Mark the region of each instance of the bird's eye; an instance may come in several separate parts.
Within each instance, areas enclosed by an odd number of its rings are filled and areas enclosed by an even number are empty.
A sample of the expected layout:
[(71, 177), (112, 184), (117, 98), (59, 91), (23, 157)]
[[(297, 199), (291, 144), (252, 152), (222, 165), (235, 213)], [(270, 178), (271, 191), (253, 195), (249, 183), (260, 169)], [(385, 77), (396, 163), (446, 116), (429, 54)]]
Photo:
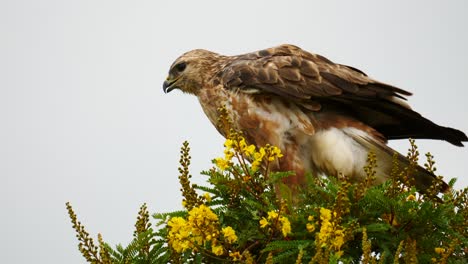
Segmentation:
[(186, 63), (185, 62), (181, 62), (177, 64), (173, 67), (179, 72), (180, 72), (184, 71), (186, 67)]

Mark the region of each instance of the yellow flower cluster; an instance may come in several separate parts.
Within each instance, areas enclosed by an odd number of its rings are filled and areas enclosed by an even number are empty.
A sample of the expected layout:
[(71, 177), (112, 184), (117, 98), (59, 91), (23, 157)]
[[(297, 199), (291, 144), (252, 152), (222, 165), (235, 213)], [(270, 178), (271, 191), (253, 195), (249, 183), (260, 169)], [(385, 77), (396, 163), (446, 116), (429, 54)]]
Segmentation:
[[(441, 255), (442, 258), (444, 258), (444, 256), (447, 250), (444, 248), (440, 247), (436, 247), (435, 249), (434, 247), (434, 252), (439, 255)], [(446, 263), (444, 262), (440, 259), (433, 257), (432, 259), (431, 257), (431, 262), (434, 263)]]
[(287, 217), (279, 215), (277, 212), (273, 211), (269, 211), (268, 213), (268, 217), (267, 218), (263, 217), (262, 218), (259, 222), (261, 228), (265, 228), (270, 225), (277, 229), (280, 229), (284, 237), (288, 237), (286, 236), (291, 233), (291, 225), (289, 220)]
[(237, 241), (237, 236), (233, 228), (229, 226), (226, 226), (228, 227), (222, 228), (222, 232), (225, 239), (228, 243), (233, 243)]
[(240, 252), (236, 251), (234, 252), (230, 252), (229, 255), (232, 259), (234, 261), (238, 261), (242, 259), (242, 254), (241, 256)]
[(261, 165), (263, 161), (266, 161), (271, 162), (278, 158), (284, 157), (283, 156), (283, 154), (282, 154), (280, 149), (274, 146), (268, 145), (264, 146), (266, 147), (262, 147), (257, 151), (259, 152), (254, 152), (252, 156), (249, 157), (253, 160), (252, 163), (252, 169), (253, 171), (257, 171)]
[(228, 243), (233, 243), (237, 241), (237, 236), (231, 226), (226, 227), (219, 231), (219, 225), (218, 216), (206, 205), (203, 204), (198, 207), (195, 207), (190, 211), (187, 219), (180, 217), (173, 217), (168, 222), (169, 231), (168, 236), (169, 244), (176, 252), (180, 253), (189, 249), (193, 249), (210, 244), (212, 253), (218, 256), (224, 254), (225, 250), (220, 240), (220, 233), (223, 233), (224, 241)]
[[(306, 228), (308, 232), (312, 232), (315, 231), (315, 224), (313, 223), (307, 223), (306, 226)], [(314, 217), (313, 216), (309, 216), (308, 219), (309, 222), (313, 222), (314, 221)]]
[[(335, 222), (332, 218), (336, 218), (336, 212), (333, 212), (330, 210), (322, 207), (320, 210), (320, 230), (317, 236), (317, 240), (318, 244), (322, 247), (328, 247), (333, 250), (337, 251), (338, 255), (342, 254), (341, 248), (345, 241), (345, 232), (343, 228)], [(309, 225), (308, 223), (306, 227), (309, 232), (315, 231), (315, 225)], [(311, 215), (308, 220), (313, 222), (313, 218)]]
[(224, 144), (225, 148), (224, 153), (225, 154), (224, 158), (219, 157), (214, 160), (217, 167), (222, 170), (225, 170), (234, 163), (231, 161), (236, 153), (242, 154), (241, 155), (251, 161), (252, 169), (253, 171), (257, 171), (265, 160), (269, 162), (274, 161), (274, 160), (283, 156), (279, 148), (269, 145), (264, 146), (266, 147), (261, 147), (257, 150), (254, 144), (248, 145), (243, 137), (238, 135), (239, 134), (234, 133), (232, 137), (227, 139)]

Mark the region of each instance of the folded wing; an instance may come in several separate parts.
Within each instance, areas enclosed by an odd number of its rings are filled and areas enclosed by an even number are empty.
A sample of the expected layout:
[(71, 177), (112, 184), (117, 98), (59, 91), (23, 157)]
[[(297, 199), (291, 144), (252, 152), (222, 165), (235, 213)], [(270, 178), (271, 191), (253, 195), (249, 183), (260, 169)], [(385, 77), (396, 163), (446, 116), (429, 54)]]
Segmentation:
[(276, 47), (236, 57), (218, 74), (225, 88), (253, 94), (266, 94), (280, 97), (301, 106), (307, 111), (339, 111), (360, 121), (372, 127), (381, 133), (388, 139), (417, 138), (444, 140), (458, 146), (463, 146), (462, 141), (468, 141), (467, 136), (461, 131), (451, 128), (439, 126), (411, 109), (405, 102), (405, 96), (411, 96), (409, 92), (374, 80), (370, 78), (360, 70), (347, 66), (334, 63), (320, 55), (312, 54), (292, 45), (283, 45)]

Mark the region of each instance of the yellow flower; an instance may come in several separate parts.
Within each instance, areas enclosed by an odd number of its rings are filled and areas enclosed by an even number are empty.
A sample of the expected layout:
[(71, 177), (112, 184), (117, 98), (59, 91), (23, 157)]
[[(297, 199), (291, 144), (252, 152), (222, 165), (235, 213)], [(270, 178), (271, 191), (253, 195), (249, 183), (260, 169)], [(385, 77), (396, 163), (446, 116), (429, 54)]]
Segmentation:
[(204, 198), (207, 202), (211, 202), (211, 197), (209, 193), (204, 193), (203, 198), (204, 196)]
[(241, 154), (246, 157), (251, 161), (251, 167), (254, 172), (258, 170), (261, 166), (263, 161), (273, 161), (277, 158), (281, 158), (283, 156), (280, 149), (274, 146), (268, 145), (264, 147), (259, 148), (258, 151), (255, 145), (248, 145), (245, 138), (238, 134), (235, 134), (226, 140), (224, 144), (225, 148), (224, 152), (225, 156), (224, 158), (217, 158), (214, 162), (218, 168), (224, 171), (234, 163), (230, 162), (236, 153)]
[(253, 156), (255, 152), (255, 146), (253, 145), (249, 145), (249, 146), (243, 149), (243, 151), (246, 155), (251, 156)]
[(288, 218), (284, 216), (280, 216), (277, 212), (272, 210), (268, 212), (268, 218), (262, 217), (263, 218), (259, 221), (261, 229), (262, 228), (264, 228), (270, 224), (269, 220), (274, 222), (276, 226), (274, 227), (278, 230), (281, 229), (281, 231), (284, 237), (286, 237), (290, 232), (291, 234), (291, 226), (290, 222)]
[(219, 232), (218, 227), (219, 223), (218, 222), (218, 216), (206, 205), (203, 204), (198, 207), (195, 207), (189, 212), (188, 221), (192, 227), (192, 240), (195, 244), (202, 245), (207, 239), (208, 235), (210, 239), (214, 239), (218, 236)]
[(184, 218), (180, 217), (174, 217), (169, 220), (167, 225), (171, 228), (171, 231), (176, 232), (182, 228), (186, 225), (186, 220)]
[(279, 219), (281, 223), (281, 230), (284, 237), (286, 237), (290, 232), (291, 234), (291, 227), (290, 222), (287, 217), (281, 216)]
[(223, 171), (227, 169), (230, 165), (230, 161), (226, 159), (220, 158), (216, 158), (215, 161), (216, 166), (221, 170)]
[(229, 226), (222, 228), (222, 232), (227, 242), (232, 243), (236, 242), (238, 238), (237, 237), (233, 228)]
[(216, 214), (214, 214), (212, 210), (207, 206), (203, 204), (198, 207), (194, 207), (189, 213), (189, 217), (188, 218), (189, 222), (195, 223), (198, 226), (206, 225), (218, 220), (218, 218)]
[(253, 160), (251, 167), (254, 172), (258, 170), (259, 169), (261, 164), (261, 160), (255, 160), (254, 162)]
[(264, 148), (263, 147), (259, 149), (259, 151), (254, 153), (254, 156), (255, 160), (262, 160), (263, 158), (266, 154), (266, 152)]
[(318, 239), (321, 246), (322, 247), (326, 247), (328, 242), (331, 237), (334, 230), (333, 224), (334, 223), (330, 222), (332, 213), (331, 210), (322, 207), (320, 210), (320, 218), (322, 221), (320, 230), (318, 234)]
[(223, 254), (224, 253), (224, 249), (223, 249), (222, 245), (213, 245), (212, 247), (212, 251), (215, 255), (219, 256)]
[(322, 207), (321, 209), (320, 207), (320, 217), (322, 221), (326, 221), (331, 219), (331, 210), (327, 209)]
[(225, 149), (224, 152), (225, 156), (225, 160), (228, 161), (230, 161), (234, 155), (234, 151), (233, 153), (230, 149)]
[(260, 225), (261, 228), (265, 228), (269, 223), (267, 219), (265, 217), (261, 217), (263, 218), (259, 221)]
[(434, 249), (435, 253), (439, 254), (443, 254), (446, 250), (443, 248), (437, 247)]
[(234, 261), (238, 261), (242, 258), (241, 254), (237, 251), (233, 252), (230, 252), (229, 255), (232, 259)]
[(341, 247), (344, 243), (344, 234), (343, 230), (339, 229), (337, 230), (335, 230), (334, 239), (332, 243), (333, 246), (335, 250), (340, 250)]
[(176, 252), (180, 253), (190, 248), (190, 242), (187, 240), (177, 240), (175, 241), (171, 244), (173, 248)]
[[(306, 230), (307, 228), (308, 232), (312, 232), (315, 231), (315, 223), (307, 223), (306, 226)], [(308, 217), (308, 221), (312, 222), (313, 220), (314, 222), (314, 216), (310, 215)]]
[[(187, 219), (180, 217), (174, 217), (169, 220), (167, 224), (169, 228), (168, 236), (167, 236), (169, 245), (177, 252), (180, 253), (188, 249), (195, 249), (200, 246), (204, 246), (207, 242), (211, 241), (213, 253), (218, 254), (223, 254), (223, 247), (216, 247), (220, 234), (218, 217), (209, 207), (204, 204), (193, 208), (189, 211)], [(229, 228), (225, 231), (229, 240), (237, 239), (233, 229), (231, 233), (229, 233)], [(210, 196), (206, 193), (204, 198), (208, 199), (206, 195)]]
[(266, 153), (265, 149), (264, 148), (260, 148), (258, 151), (253, 153), (253, 160), (252, 165), (251, 167), (253, 171), (257, 171), (261, 165), (264, 157)]
[(169, 243), (176, 252), (180, 253), (190, 248), (190, 241), (187, 239), (190, 235), (190, 227), (185, 219), (181, 217), (174, 217), (169, 220), (167, 225), (171, 228), (168, 235)]
[(269, 161), (273, 161), (277, 158), (281, 158), (283, 156), (280, 149), (274, 146), (272, 146), (268, 145), (267, 147), (269, 151), (268, 160)]
[(282, 154), (280, 149), (276, 147), (273, 147), (272, 154), (273, 152), (273, 155), (279, 158), (283, 157), (283, 154)]
[(274, 211), (269, 211), (268, 214), (268, 219), (270, 220), (278, 218), (278, 213)]
[(229, 149), (233, 148), (234, 142), (234, 141), (230, 139), (226, 139), (225, 144), (224, 142), (224, 146), (228, 149)]
[[(345, 230), (339, 224), (336, 219), (338, 213), (325, 208), (320, 208), (320, 220), (321, 218), (320, 226), (320, 230), (316, 236), (318, 242), (320, 246), (335, 251), (335, 255), (340, 258), (343, 253), (341, 249), (345, 242)], [(307, 224), (307, 229), (314, 230), (315, 226)], [(308, 220), (311, 221), (314, 219), (313, 216), (309, 216)]]
[(332, 230), (330, 227), (330, 225), (324, 225), (322, 224), (320, 231), (318, 234), (318, 239), (321, 247), (326, 247), (328, 239), (329, 239), (330, 235), (330, 231)]
[(241, 138), (239, 141), (239, 147), (241, 151), (244, 151), (247, 147), (247, 146), (246, 142), (244, 138)]

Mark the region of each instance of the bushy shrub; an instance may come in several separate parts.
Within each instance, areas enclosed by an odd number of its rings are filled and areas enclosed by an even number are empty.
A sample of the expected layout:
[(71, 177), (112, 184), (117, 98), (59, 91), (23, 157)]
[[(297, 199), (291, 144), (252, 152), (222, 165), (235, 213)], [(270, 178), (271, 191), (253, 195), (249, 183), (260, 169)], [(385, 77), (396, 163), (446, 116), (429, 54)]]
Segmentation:
[[(278, 148), (268, 145), (261, 148), (248, 145), (240, 134), (233, 132), (226, 141), (224, 157), (213, 159), (213, 168), (201, 173), (207, 177), (207, 186), (198, 186), (191, 183), (188, 168), (190, 164), (189, 147), (187, 141), (182, 146), (179, 172), (185, 210), (167, 213), (155, 213), (151, 221), (146, 205), (142, 206), (138, 214), (133, 240), (129, 245), (112, 247), (99, 236), (97, 246), (77, 218), (69, 202), (67, 208), (79, 241), (79, 249), (87, 261), (91, 263), (320, 263), (466, 263), (468, 215), (467, 205), (468, 189), (454, 190), (442, 195), (429, 191), (422, 195), (409, 185), (411, 168), (399, 168), (395, 162), (392, 178), (383, 184), (374, 186), (376, 159), (370, 152), (366, 169), (367, 177), (361, 182), (351, 182), (347, 177), (331, 178), (309, 175), (307, 188), (299, 190), (290, 190), (281, 180), (294, 172), (271, 172), (270, 165), (282, 156)], [(418, 152), (412, 140), (408, 156), (414, 165), (418, 162)], [(433, 158), (429, 153), (426, 169), (435, 171)]]

